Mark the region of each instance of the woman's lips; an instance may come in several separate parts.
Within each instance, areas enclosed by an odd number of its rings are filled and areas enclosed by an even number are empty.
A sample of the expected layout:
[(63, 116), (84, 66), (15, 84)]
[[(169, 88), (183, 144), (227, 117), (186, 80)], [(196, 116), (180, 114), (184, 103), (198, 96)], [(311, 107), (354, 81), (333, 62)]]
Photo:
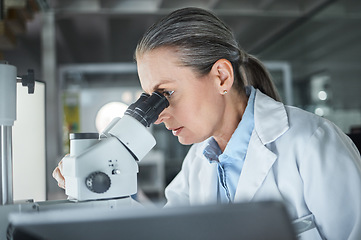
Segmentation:
[(179, 127), (181, 128), (172, 129), (172, 132), (174, 136), (178, 136), (182, 130), (183, 128), (184, 127)]

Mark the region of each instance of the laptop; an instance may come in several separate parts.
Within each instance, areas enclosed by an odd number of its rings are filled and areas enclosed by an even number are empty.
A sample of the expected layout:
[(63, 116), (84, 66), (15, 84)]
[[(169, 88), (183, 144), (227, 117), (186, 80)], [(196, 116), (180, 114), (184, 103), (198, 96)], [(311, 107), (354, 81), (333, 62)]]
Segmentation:
[(242, 239), (263, 240), (267, 239), (281, 240), (285, 239), (289, 240), (296, 239), (294, 230), (284, 205), (279, 202), (253, 202), (249, 203), (226, 204), (167, 208), (137, 208), (97, 209), (93, 208), (64, 210), (52, 210), (36, 213), (19, 213), (10, 215), (9, 222), (8, 237), (15, 240), (22, 239), (86, 239), (90, 240), (94, 239), (151, 239), (196, 240), (205, 239), (209, 240), (232, 239)]

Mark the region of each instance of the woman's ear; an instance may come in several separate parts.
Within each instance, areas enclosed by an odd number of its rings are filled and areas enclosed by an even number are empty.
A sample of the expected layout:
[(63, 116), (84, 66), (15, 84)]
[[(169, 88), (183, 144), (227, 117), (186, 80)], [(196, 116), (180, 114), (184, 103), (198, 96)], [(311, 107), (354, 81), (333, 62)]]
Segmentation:
[(219, 92), (222, 94), (229, 92), (233, 84), (234, 80), (234, 74), (232, 65), (230, 61), (226, 59), (219, 59), (212, 67), (211, 71), (214, 77), (216, 86), (219, 88)]

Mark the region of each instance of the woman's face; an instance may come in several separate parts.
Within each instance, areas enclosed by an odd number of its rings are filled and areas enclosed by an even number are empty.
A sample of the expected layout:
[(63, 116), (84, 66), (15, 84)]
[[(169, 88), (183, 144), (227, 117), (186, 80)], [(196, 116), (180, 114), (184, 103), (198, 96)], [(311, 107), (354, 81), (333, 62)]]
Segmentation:
[(155, 91), (175, 91), (168, 99), (170, 104), (160, 115), (158, 119), (155, 123), (158, 124), (163, 122), (168, 130), (172, 131), (173, 135), (178, 137), (179, 142), (183, 144), (191, 144), (202, 141), (217, 134), (218, 126), (222, 126), (224, 111), (224, 97), (220, 92), (216, 76), (210, 73), (205, 76), (199, 77), (195, 71), (189, 67), (181, 66), (176, 51), (170, 48), (160, 48), (146, 52), (141, 56), (137, 56), (137, 62), (138, 72), (142, 88), (146, 93), (150, 94)]

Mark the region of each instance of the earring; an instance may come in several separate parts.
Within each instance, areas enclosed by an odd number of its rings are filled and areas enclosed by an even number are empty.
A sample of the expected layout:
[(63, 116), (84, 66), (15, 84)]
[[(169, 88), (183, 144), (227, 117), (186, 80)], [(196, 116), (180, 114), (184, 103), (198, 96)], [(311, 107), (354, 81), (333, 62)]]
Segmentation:
[(227, 89), (226, 91), (225, 89), (222, 93), (222, 95), (224, 95), (228, 93)]

